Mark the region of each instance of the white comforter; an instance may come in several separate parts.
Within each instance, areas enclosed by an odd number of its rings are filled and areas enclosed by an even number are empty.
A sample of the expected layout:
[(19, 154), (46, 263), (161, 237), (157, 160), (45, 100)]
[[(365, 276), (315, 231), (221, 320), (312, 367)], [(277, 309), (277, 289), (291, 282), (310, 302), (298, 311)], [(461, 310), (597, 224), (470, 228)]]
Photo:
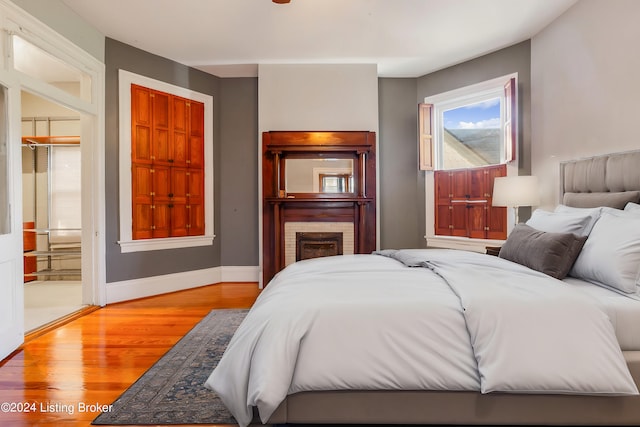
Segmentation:
[(295, 263), (278, 274), (262, 293), (232, 339), (224, 355), (205, 385), (215, 391), (243, 427), (252, 420), (252, 407), (257, 406), (262, 421), (266, 422), (287, 394), (303, 391), (356, 389), (361, 390), (470, 390), (485, 393), (495, 391), (530, 393), (638, 394), (607, 316), (590, 300), (573, 292), (562, 282), (500, 258), (469, 252), (430, 249), (422, 250), (389, 251), (385, 255), (359, 255), (322, 258)]

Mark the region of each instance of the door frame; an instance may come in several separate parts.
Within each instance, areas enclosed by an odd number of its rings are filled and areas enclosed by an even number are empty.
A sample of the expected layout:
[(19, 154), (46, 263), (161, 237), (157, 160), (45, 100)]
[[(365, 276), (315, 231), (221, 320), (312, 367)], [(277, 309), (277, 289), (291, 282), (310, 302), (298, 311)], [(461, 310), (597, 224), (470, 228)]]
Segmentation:
[(22, 250), (23, 246), (22, 231), (21, 151), (20, 146), (12, 143), (20, 134), (20, 129), (16, 124), (20, 124), (20, 91), (14, 77), (3, 69), (0, 72), (0, 85), (7, 88), (5, 101), (6, 107), (6, 121), (7, 153), (6, 164), (7, 172), (6, 192), (8, 199), (9, 229), (7, 233), (0, 235), (0, 264), (2, 271), (0, 294), (3, 300), (0, 329), (0, 361), (23, 343), (24, 337), (24, 304)]
[[(74, 110), (80, 114), (81, 126), (82, 197), (82, 266), (83, 304), (104, 306), (106, 302), (105, 187), (105, 153), (105, 108), (104, 104), (105, 92), (105, 65), (97, 59), (8, 0), (0, 0), (0, 15), (3, 67), (16, 82), (18, 91), (25, 90)], [(56, 58), (88, 75), (87, 81), (82, 82), (82, 99), (67, 93), (43, 81), (14, 70), (11, 38), (15, 34)], [(12, 165), (13, 178), (19, 180), (21, 189), (21, 163)], [(16, 207), (17, 216), (22, 219), (22, 204)], [(20, 120), (11, 123), (20, 127)]]

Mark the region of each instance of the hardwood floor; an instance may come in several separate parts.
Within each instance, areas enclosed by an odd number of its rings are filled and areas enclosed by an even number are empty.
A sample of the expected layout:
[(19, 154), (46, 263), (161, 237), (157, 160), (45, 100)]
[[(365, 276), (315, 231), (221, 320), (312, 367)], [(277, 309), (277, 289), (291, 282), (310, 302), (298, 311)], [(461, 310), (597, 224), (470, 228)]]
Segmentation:
[[(259, 294), (258, 283), (221, 283), (200, 288), (106, 306), (25, 343), (22, 348), (0, 363), (0, 426), (89, 426), (100, 410), (89, 405), (109, 405), (213, 308), (249, 308)], [(16, 412), (6, 411), (7, 404)]]

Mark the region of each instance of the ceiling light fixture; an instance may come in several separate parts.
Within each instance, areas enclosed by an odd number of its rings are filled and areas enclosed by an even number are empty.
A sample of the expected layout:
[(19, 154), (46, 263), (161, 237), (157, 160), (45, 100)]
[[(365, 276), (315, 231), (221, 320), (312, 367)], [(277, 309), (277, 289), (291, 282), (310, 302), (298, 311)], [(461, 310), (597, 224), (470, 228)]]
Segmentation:
[(273, 3), (280, 4), (286, 4), (290, 3), (290, 0), (272, 0)]

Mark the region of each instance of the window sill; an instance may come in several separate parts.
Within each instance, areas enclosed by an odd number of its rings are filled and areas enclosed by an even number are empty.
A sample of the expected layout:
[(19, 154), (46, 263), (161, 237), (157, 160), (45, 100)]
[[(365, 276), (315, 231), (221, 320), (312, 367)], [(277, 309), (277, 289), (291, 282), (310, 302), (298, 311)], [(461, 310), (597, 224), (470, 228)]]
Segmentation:
[(505, 241), (503, 240), (479, 239), (473, 239), (465, 237), (447, 236), (425, 236), (425, 239), (429, 248), (443, 248), (465, 250), (483, 253), (486, 253), (486, 246), (502, 246)]
[(216, 235), (211, 235), (207, 236), (202, 236), (180, 237), (124, 241), (117, 241), (121, 248), (121, 253), (126, 253), (172, 249), (206, 246), (211, 246)]

